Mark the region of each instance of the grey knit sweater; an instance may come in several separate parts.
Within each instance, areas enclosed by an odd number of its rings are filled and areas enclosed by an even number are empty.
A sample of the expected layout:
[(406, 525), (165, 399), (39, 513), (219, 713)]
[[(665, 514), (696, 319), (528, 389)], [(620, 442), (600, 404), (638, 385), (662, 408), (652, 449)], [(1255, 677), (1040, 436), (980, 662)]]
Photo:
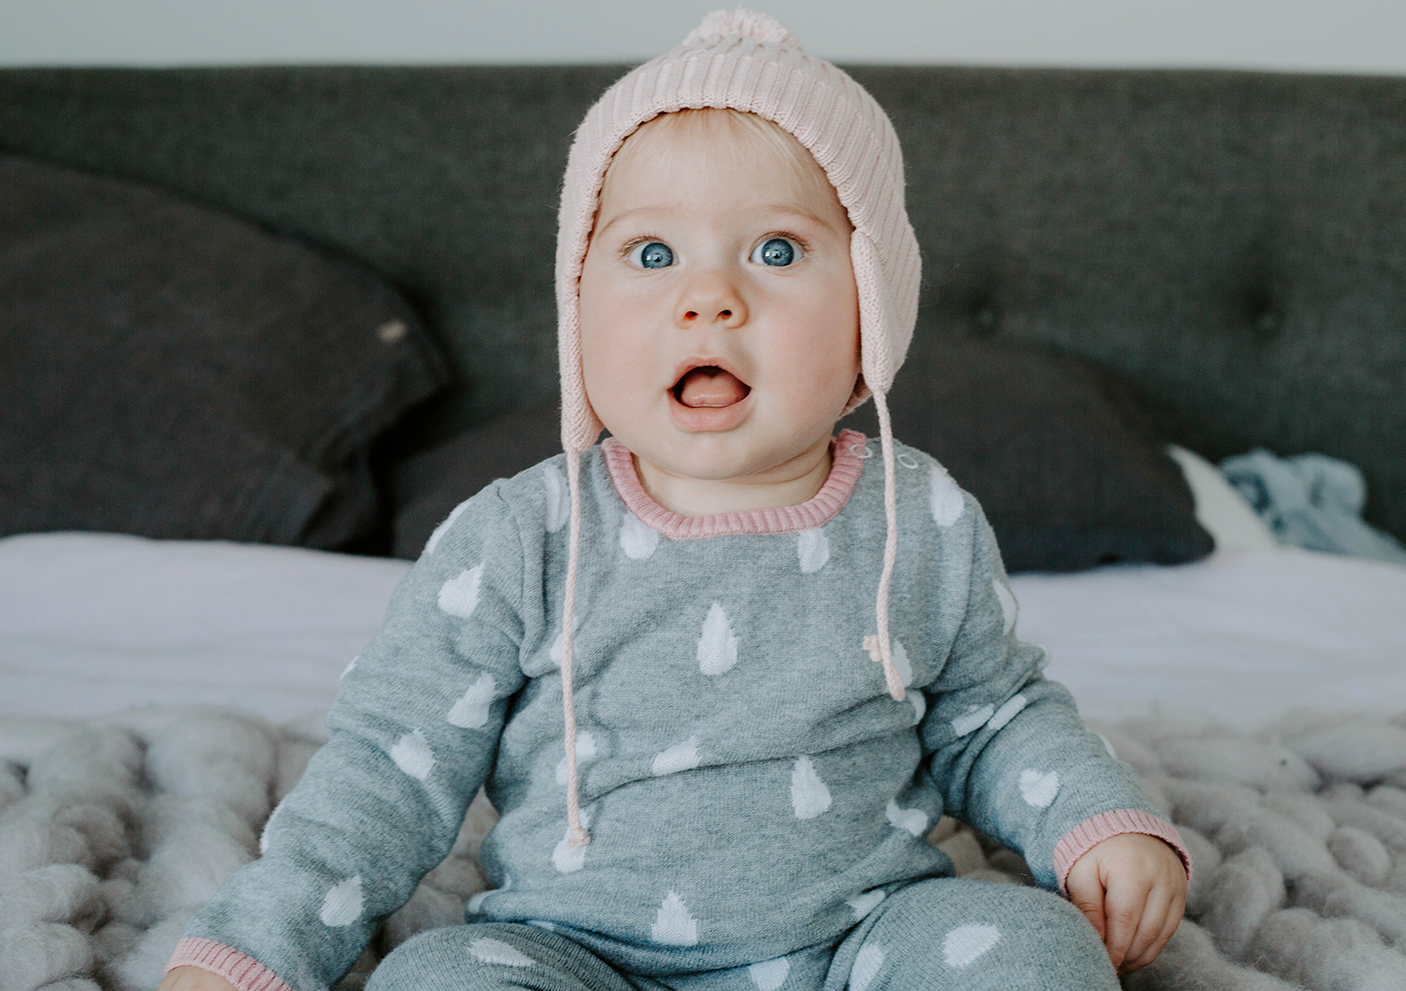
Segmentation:
[(744, 965), (837, 938), (898, 885), (951, 871), (950, 861), (923, 838), (942, 813), (958, 816), (1023, 853), (1041, 884), (1055, 888), (1076, 856), (1108, 834), (1137, 830), (1175, 838), (1123, 765), (1083, 725), (1066, 690), (1041, 676), (1045, 654), (1013, 636), (1016, 612), (990, 528), (978, 507), (928, 455), (898, 445), (899, 548), (890, 607), (894, 653), (908, 696), (895, 701), (862, 643), (871, 634), (885, 532), (882, 464), (857, 433), (839, 437), (832, 472), (819, 496), (798, 508), (686, 520), (649, 501), (623, 448), (609, 441), (585, 454), (574, 678), (582, 809), (592, 840), (582, 848), (568, 843), (559, 650), (567, 539), (565, 469), (560, 456), (489, 487), (453, 511), (393, 597), (383, 630), (349, 669), (328, 720), (331, 738), (269, 822), (263, 857), (237, 873), (190, 925), (183, 952), (227, 946), (260, 963), (298, 990), (326, 988), (353, 963), (382, 917), (400, 906), (453, 842), (467, 804), (482, 783), (502, 817), (482, 847), (481, 863), (498, 888), (470, 903), (471, 919), (544, 922), (605, 956), (657, 975)]

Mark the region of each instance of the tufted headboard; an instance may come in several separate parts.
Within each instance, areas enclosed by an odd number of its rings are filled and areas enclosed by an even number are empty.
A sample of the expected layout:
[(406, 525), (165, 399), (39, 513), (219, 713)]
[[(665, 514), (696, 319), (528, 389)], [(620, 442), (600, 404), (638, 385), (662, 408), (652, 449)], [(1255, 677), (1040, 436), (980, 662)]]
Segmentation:
[[(1214, 458), (1264, 445), (1281, 454), (1317, 450), (1359, 463), (1371, 489), (1368, 519), (1406, 535), (1406, 79), (1219, 72), (855, 67), (851, 71), (887, 108), (905, 146), (910, 214), (925, 256), (920, 334), (993, 335), (1044, 343), (1092, 358), (1138, 382), (1168, 437)], [(0, 147), (161, 186), (350, 255), (392, 279), (419, 309), (452, 356), (461, 381), (403, 430), (397, 441), (407, 451), (555, 390), (554, 313), (551, 276), (557, 190), (571, 131), (595, 96), (624, 70), (618, 67), (292, 67), (176, 70), (32, 69), (0, 71)]]

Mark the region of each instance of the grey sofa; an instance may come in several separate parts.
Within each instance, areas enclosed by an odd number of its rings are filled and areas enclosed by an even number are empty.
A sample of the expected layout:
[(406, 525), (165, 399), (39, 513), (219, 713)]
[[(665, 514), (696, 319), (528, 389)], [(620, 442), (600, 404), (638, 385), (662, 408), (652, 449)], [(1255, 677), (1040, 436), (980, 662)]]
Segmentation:
[[(1365, 469), (1371, 493), (1367, 519), (1406, 536), (1406, 79), (1188, 71), (1081, 71), (851, 67), (891, 114), (906, 150), (909, 208), (926, 263), (918, 333), (1042, 342), (1092, 359), (1139, 384), (1164, 435), (1213, 458), (1263, 445), (1283, 454), (1314, 450), (1349, 459)], [(359, 259), (401, 289), (451, 356), (457, 384), (408, 421), (392, 440), (397, 457), (550, 394), (556, 386), (551, 278), (557, 190), (573, 126), (621, 66), (478, 68), (29, 69), (0, 71), (0, 148), (157, 185)]]

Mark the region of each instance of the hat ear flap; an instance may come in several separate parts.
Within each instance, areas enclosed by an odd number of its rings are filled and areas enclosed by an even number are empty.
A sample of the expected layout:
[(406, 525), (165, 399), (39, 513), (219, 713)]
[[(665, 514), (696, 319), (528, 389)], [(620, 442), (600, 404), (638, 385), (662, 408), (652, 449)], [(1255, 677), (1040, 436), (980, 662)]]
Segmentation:
[(561, 429), (562, 442), (564, 450), (577, 452), (586, 450), (594, 444), (603, 427), (590, 404), (584, 384), (583, 362), (578, 304), (578, 310), (560, 323), (558, 337), (561, 399), (562, 406)]
[(868, 236), (856, 229), (851, 236), (850, 252), (859, 301), (861, 356), (861, 369), (866, 390), (851, 401), (854, 406), (867, 397), (869, 390), (888, 393), (898, 369), (902, 365), (912, 333), (911, 328), (905, 328), (898, 319), (888, 283), (885, 278), (877, 249)]

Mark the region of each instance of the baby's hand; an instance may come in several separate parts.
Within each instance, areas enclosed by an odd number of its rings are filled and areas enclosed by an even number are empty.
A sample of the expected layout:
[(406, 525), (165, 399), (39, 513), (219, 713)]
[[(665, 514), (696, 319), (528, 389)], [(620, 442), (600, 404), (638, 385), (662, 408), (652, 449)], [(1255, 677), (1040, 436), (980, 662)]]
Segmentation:
[(1153, 962), (1176, 930), (1183, 914), (1188, 887), (1186, 871), (1180, 858), (1167, 843), (1150, 835), (1132, 833), (1115, 835), (1093, 846), (1074, 863), (1065, 881), (1071, 902), (1090, 920), (1104, 942), (1112, 964), (1119, 973), (1131, 972)]

